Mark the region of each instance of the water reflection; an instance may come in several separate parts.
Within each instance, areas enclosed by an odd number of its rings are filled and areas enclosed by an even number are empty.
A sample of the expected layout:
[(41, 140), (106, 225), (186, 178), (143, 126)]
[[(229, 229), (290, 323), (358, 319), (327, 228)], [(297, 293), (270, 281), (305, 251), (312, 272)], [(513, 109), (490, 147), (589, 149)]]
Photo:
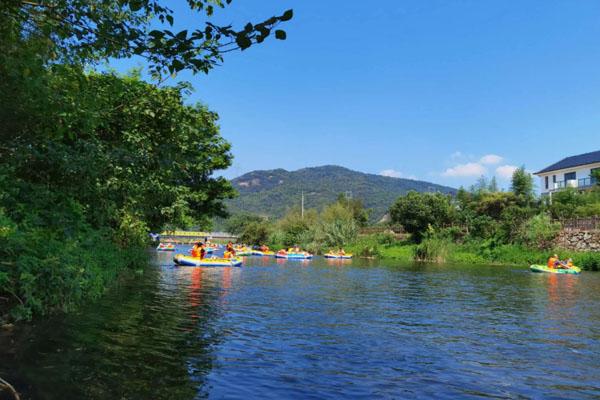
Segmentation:
[(17, 354), (0, 362), (0, 372), (24, 390), (24, 399), (96, 399), (119, 398), (146, 399), (192, 399), (202, 393), (204, 376), (211, 370), (214, 357), (212, 350), (219, 340), (221, 333), (207, 328), (219, 314), (218, 305), (232, 284), (231, 271), (223, 270), (221, 274), (204, 273), (203, 269), (164, 267), (164, 260), (173, 256), (158, 252), (157, 261), (163, 267), (149, 270), (137, 281), (130, 281), (110, 293), (100, 301), (82, 310), (79, 314), (48, 320), (30, 329), (26, 326), (17, 334), (27, 338), (21, 342)]

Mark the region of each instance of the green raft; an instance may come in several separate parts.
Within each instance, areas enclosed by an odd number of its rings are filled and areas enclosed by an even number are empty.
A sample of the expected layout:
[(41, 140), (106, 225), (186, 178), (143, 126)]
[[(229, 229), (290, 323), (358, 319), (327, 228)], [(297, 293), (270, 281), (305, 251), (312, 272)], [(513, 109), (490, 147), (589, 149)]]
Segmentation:
[(548, 266), (544, 265), (531, 265), (530, 268), (532, 272), (544, 273), (565, 274), (580, 274), (581, 270), (580, 268), (576, 267), (575, 266), (568, 269), (549, 268)]

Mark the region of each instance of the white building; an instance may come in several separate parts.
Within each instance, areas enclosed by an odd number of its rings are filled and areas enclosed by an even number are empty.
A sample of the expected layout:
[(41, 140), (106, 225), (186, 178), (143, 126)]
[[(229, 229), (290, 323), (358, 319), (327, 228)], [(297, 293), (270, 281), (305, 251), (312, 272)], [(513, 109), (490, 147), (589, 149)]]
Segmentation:
[(542, 194), (548, 194), (569, 187), (581, 189), (585, 189), (591, 187), (596, 183), (591, 171), (600, 170), (600, 150), (594, 152), (568, 157), (549, 166), (535, 173), (541, 179), (540, 186)]

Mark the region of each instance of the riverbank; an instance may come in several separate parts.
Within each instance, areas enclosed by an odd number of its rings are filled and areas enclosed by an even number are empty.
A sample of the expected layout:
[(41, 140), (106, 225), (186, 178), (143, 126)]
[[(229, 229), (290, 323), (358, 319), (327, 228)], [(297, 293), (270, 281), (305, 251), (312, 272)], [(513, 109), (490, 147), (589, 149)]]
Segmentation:
[(516, 265), (545, 264), (549, 254), (557, 253), (561, 259), (573, 258), (575, 264), (584, 270), (593, 271), (600, 271), (600, 252), (579, 252), (557, 248), (546, 250), (530, 248), (520, 245), (502, 244), (496, 245), (489, 241), (458, 243), (436, 239), (423, 241), (420, 245), (407, 241), (396, 241), (392, 235), (377, 234), (362, 237), (346, 247), (346, 251), (360, 257), (376, 257), (410, 262), (415, 261), (424, 261), (442, 263)]

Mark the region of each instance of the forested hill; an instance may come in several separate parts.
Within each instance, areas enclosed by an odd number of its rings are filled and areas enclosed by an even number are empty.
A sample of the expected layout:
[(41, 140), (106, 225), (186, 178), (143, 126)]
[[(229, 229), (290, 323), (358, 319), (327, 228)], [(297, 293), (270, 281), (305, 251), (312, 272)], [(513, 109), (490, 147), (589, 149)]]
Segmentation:
[(249, 212), (272, 217), (281, 217), (290, 208), (300, 206), (302, 190), (305, 195), (305, 208), (321, 208), (325, 205), (335, 201), (340, 193), (347, 193), (356, 199), (361, 199), (367, 208), (372, 208), (371, 221), (377, 221), (385, 215), (388, 209), (398, 196), (412, 190), (420, 192), (437, 191), (444, 193), (455, 193), (456, 189), (427, 182), (408, 179), (388, 177), (354, 171), (343, 167), (335, 166), (322, 166), (290, 171), (279, 169), (250, 172), (232, 180), (232, 184), (239, 193), (238, 197), (227, 202), (230, 213)]

